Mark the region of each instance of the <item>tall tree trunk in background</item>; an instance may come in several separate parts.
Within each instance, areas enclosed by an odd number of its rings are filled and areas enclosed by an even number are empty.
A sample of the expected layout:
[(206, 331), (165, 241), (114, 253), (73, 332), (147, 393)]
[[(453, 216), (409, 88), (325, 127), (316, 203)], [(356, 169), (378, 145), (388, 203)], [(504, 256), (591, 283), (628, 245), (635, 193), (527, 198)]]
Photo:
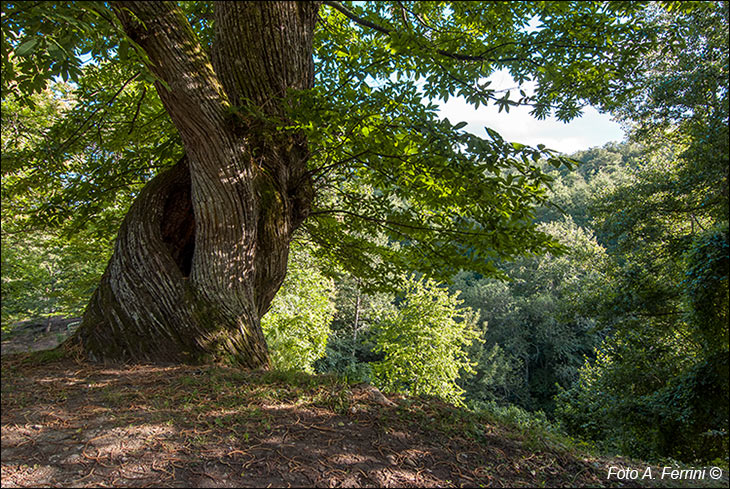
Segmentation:
[[(269, 358), (259, 322), (285, 277), (291, 235), (308, 215), (314, 191), (305, 169), (308, 156), (306, 140), (299, 134), (277, 132), (270, 118), (284, 117), (281, 101), (289, 89), (307, 89), (313, 86), (312, 37), (319, 4), (311, 2), (215, 2), (216, 35), (211, 57), (202, 48), (179, 6), (169, 2), (118, 2), (112, 6), (129, 37), (144, 49), (159, 80), (156, 90), (181, 135), (186, 155), (176, 166), (154, 178), (140, 193), (121, 227), (109, 265), (85, 313), (81, 326), (70, 342), (81, 347), (92, 359), (194, 362), (215, 360), (225, 356), (246, 367), (267, 367)], [(230, 116), (237, 106), (254, 105), (265, 117)]]

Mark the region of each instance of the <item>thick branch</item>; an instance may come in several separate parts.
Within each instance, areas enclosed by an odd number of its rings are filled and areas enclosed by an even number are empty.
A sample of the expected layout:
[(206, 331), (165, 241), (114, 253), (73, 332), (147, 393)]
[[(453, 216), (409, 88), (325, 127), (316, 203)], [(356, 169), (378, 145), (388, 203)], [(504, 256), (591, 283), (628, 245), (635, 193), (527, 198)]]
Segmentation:
[(174, 2), (118, 1), (111, 5), (129, 38), (143, 48), (151, 63), (150, 69), (160, 80), (156, 85), (161, 99), (184, 140), (194, 143), (205, 139), (208, 135), (217, 131), (223, 125), (225, 110), (228, 105), (227, 98), (208, 58), (180, 7)]
[(331, 1), (327, 0), (322, 3), (336, 9), (348, 18), (352, 20), (358, 24), (371, 28), (380, 32), (384, 34), (390, 34), (391, 30), (369, 21), (365, 19), (358, 16), (354, 13), (348, 9), (338, 1)]
[[(392, 30), (379, 25), (358, 16), (353, 12), (348, 9), (338, 1), (332, 1), (328, 0), (323, 2), (325, 4), (337, 10), (351, 20), (358, 24), (375, 30), (383, 34), (390, 35)], [(444, 56), (461, 61), (476, 61), (480, 62), (485, 61), (498, 61), (495, 59), (489, 58), (482, 56), (468, 55), (459, 53), (455, 53), (439, 49), (435, 52)]]

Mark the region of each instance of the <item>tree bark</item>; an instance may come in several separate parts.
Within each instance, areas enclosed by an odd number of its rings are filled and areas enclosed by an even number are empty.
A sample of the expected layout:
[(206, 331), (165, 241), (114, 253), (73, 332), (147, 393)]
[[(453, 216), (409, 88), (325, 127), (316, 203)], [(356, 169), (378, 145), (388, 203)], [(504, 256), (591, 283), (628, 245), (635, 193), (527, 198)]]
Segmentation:
[[(313, 83), (312, 37), (319, 4), (303, 2), (215, 2), (215, 38), (211, 56), (204, 51), (180, 8), (173, 2), (119, 2), (112, 7), (129, 37), (145, 50), (158, 81), (155, 87), (183, 141), (186, 157), (172, 169), (154, 178), (142, 191), (126, 217), (118, 235), (113, 256), (72, 340), (94, 359), (189, 362), (213, 361), (226, 358), (246, 367), (267, 367), (269, 358), (259, 322), (284, 279), (291, 236), (308, 214), (314, 193), (306, 169), (308, 154), (306, 139), (297, 133), (276, 131), (285, 115), (283, 100), (290, 89), (309, 89)], [(256, 110), (238, 111), (248, 104)]]

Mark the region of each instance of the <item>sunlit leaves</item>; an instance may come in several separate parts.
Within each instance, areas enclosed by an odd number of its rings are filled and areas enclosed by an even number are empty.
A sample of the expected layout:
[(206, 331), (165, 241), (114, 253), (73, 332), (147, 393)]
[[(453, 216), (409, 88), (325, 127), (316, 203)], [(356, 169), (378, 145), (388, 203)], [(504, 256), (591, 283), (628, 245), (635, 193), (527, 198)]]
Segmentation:
[(77, 316), (81, 314), (103, 271), (111, 251), (110, 241), (95, 233), (95, 226), (70, 238), (61, 238), (50, 233), (36, 232), (9, 233), (4, 224), (2, 240), (2, 294), (3, 298), (2, 317), (2, 327), (17, 321), (54, 315)]
[[(654, 32), (638, 14), (642, 8), (642, 4), (585, 2), (538, 4), (526, 2), (495, 3), (483, 2), (368, 2), (364, 4), (343, 2), (355, 15), (378, 26), (357, 25), (332, 8), (323, 11), (324, 31), (330, 48), (339, 52), (356, 51), (345, 60), (366, 68), (363, 75), (376, 78), (393, 75), (397, 80), (412, 79), (422, 83), (425, 97), (445, 100), (458, 95), (477, 107), (494, 101), (504, 111), (517, 104), (533, 105), (533, 115), (542, 118), (554, 110), (560, 120), (569, 120), (580, 114), (581, 107), (589, 103), (607, 108), (613, 106), (626, 94), (611, 89), (619, 79), (628, 87), (643, 53), (650, 45)], [(507, 70), (518, 83), (534, 80), (537, 88), (534, 96), (509, 100), (509, 92), (498, 98), (496, 92), (488, 87), (487, 76), (500, 69)], [(324, 51), (317, 54), (324, 60), (329, 57)]]
[(326, 278), (317, 270), (311, 266), (311, 257), (306, 249), (298, 245), (294, 245), (290, 256), (286, 279), (273, 301), (270, 309), (262, 319), (262, 326), (268, 345), (273, 367), (282, 370), (297, 370), (312, 373), (314, 362), (325, 355), (325, 349), (330, 331), (330, 324), (335, 313), (334, 299), (334, 285), (331, 279)]
[(41, 92), (54, 77), (59, 77), (66, 81), (79, 81), (85, 54), (108, 59), (113, 53), (120, 33), (115, 27), (109, 12), (102, 2), (58, 2), (54, 3), (38, 2), (3, 2), (2, 7), (2, 83), (3, 93), (9, 90), (17, 90), (17, 95)]
[(468, 356), (468, 347), (479, 338), (479, 332), (475, 328), (475, 317), (468, 308), (459, 308), (460, 302), (457, 294), (450, 294), (447, 289), (439, 287), (435, 282), (402, 277), (398, 284), (405, 294), (398, 310), (387, 312), (376, 328), (376, 350), (384, 354), (384, 359), (372, 365), (377, 384), (387, 390), (405, 392), (414, 395), (433, 395), (458, 404), (463, 402), (463, 390), (456, 384), (461, 374), (473, 372), (473, 365)]
[[(581, 106), (587, 102), (609, 105), (622, 96), (608, 91), (608, 81), (633, 76), (633, 67), (648, 38), (643, 26), (618, 19), (640, 10), (633, 6), (579, 2), (569, 7), (557, 4), (538, 7), (528, 4), (402, 2), (394, 3), (372, 2), (363, 4), (344, 2), (345, 8), (365, 22), (359, 24), (335, 8), (323, 7), (321, 28), (316, 32), (315, 55), (317, 66), (315, 91), (298, 98), (300, 112), (295, 117), (307, 133), (313, 151), (312, 166), (321, 192), (307, 229), (331, 253), (338, 247), (322, 233), (333, 232), (360, 241), (383, 232), (400, 246), (398, 261), (391, 256), (383, 262), (402, 265), (444, 278), (461, 267), (493, 273), (492, 261), (551, 248), (548, 240), (533, 228), (530, 207), (544, 202), (544, 190), (551, 180), (537, 163), (543, 157), (556, 167), (573, 165), (542, 147), (536, 149), (505, 141), (490, 127), (488, 140), (463, 132), (465, 123), (453, 124), (438, 119), (435, 105), (427, 100), (461, 96), (475, 106), (494, 102), (503, 111), (520, 104), (533, 104), (539, 118), (554, 110), (559, 119), (568, 120), (579, 115)], [(523, 90), (515, 100), (509, 91), (497, 95), (485, 78), (498, 69), (506, 69), (520, 82), (537, 80), (537, 94), (529, 98)], [(353, 264), (351, 271), (383, 278), (384, 273)], [(621, 65), (606, 63), (608, 57), (625, 56)], [(628, 45), (631, 38), (632, 53), (618, 51), (618, 45)], [(537, 29), (527, 27), (531, 20), (541, 22)]]
[(633, 138), (651, 145), (656, 141), (667, 142), (674, 145), (677, 162), (673, 167), (682, 182), (681, 186), (674, 185), (663, 207), (697, 208), (699, 215), (710, 211), (715, 219), (727, 219), (728, 211), (728, 93), (728, 25), (730, 14), (727, 2), (695, 2), (678, 9), (675, 4), (671, 14), (655, 7), (646, 13), (656, 24), (662, 26), (660, 45), (643, 59), (643, 76), (638, 79), (634, 96), (619, 108), (618, 114), (631, 129)]
[[(465, 132), (466, 125), (439, 119), (435, 100), (461, 97), (474, 106), (496, 103), (501, 110), (530, 103), (539, 118), (553, 112), (563, 121), (577, 116), (583, 104), (610, 105), (622, 96), (605, 88), (617, 80), (631, 80), (635, 63), (651, 36), (636, 13), (643, 7), (622, 3), (581, 2), (538, 4), (526, 2), (343, 2), (348, 15), (330, 5), (322, 5), (314, 39), (315, 89), (290, 94), (292, 112), (287, 120), (275, 121), (278, 130), (306, 134), (311, 155), (309, 164), (318, 194), (306, 230), (327, 256), (337, 252), (349, 270), (387, 282), (386, 276), (401, 268), (420, 270), (443, 280), (463, 267), (494, 275), (496, 260), (556, 249), (556, 244), (533, 226), (533, 207), (544, 202), (549, 178), (538, 163), (543, 157), (556, 166), (571, 164), (545, 148), (531, 148), (504, 140), (491, 128), (486, 139)], [(45, 194), (35, 213), (41, 220), (56, 225), (78, 224), (97, 215), (121, 192), (127, 201), (134, 195), (129, 189), (147, 180), (157, 169), (168, 165), (182, 153), (176, 132), (161, 107), (145, 64), (144, 54), (118, 28), (110, 10), (102, 3), (8, 4), (3, 5), (3, 57), (15, 59), (2, 83), (16, 83), (21, 94), (36, 90), (57, 74), (79, 82), (78, 104), (34, 152), (13, 155), (18, 165), (40, 162), (57, 192)], [(209, 2), (181, 2), (181, 6), (205, 50), (211, 48), (215, 30)], [(520, 86), (531, 80), (537, 84), (536, 94), (494, 91), (486, 78), (500, 68), (508, 71)], [(43, 179), (20, 177), (26, 188), (37, 188)], [(91, 53), (95, 64), (81, 69), (81, 53)], [(374, 243), (377, 236), (387, 236), (388, 246)], [(255, 106), (246, 108), (256, 118)]]
[[(139, 185), (152, 177), (157, 169), (170, 165), (181, 156), (180, 141), (150, 82), (124, 66), (109, 64), (87, 65), (75, 93), (66, 86), (67, 102), (63, 117), (56, 116), (47, 120), (42, 131), (34, 136), (31, 144), (12, 143), (12, 132), (3, 130), (3, 180), (4, 198), (11, 206), (25, 200), (24, 209), (17, 208), (14, 216), (20, 220), (24, 216), (35, 226), (54, 226), (73, 232), (87, 225), (90, 219), (108, 221), (110, 235), (114, 234)], [(3, 112), (17, 110), (28, 113), (27, 117), (43, 117), (39, 110), (23, 109), (17, 98), (7, 95), (3, 101)], [(26, 130), (20, 131), (27, 138), (33, 134)]]
[[(372, 88), (367, 95), (348, 86), (342, 87), (337, 95), (347, 94), (348, 111), (344, 112), (337, 106), (342, 102), (329, 93), (311, 92), (312, 98), (300, 97), (298, 119), (308, 122), (297, 127), (307, 133), (314, 156), (310, 162), (321, 193), (306, 229), (330, 252), (337, 248), (323, 233), (348, 234), (361, 241), (384, 231), (392, 241), (401, 243), (398, 260), (384, 260), (390, 265), (401, 264), (444, 278), (462, 267), (477, 267), (491, 273), (490, 261), (530, 250), (537, 252), (548, 244), (544, 236), (534, 231), (529, 207), (544, 200), (544, 187), (551, 179), (541, 171), (537, 161), (542, 157), (553, 157), (549, 150), (507, 143), (493, 130), (491, 139), (484, 139), (462, 131), (466, 123), (455, 124), (438, 118), (433, 107), (422, 103), (423, 96), (415, 84), (406, 81), (399, 83), (387, 82)], [(387, 275), (357, 265), (351, 271), (382, 278)]]

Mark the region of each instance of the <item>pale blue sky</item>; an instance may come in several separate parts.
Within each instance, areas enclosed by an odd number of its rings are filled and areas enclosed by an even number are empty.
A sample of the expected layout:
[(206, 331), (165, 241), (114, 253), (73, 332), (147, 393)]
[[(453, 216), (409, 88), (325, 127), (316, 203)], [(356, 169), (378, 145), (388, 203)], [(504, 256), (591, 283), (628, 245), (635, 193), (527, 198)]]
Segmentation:
[[(448, 102), (436, 101), (441, 107), (441, 116), (449, 119), (453, 125), (464, 120), (468, 125), (463, 129), (483, 137), (487, 135), (484, 126), (490, 127), (499, 133), (508, 141), (532, 145), (543, 144), (547, 147), (567, 154), (597, 146), (602, 146), (608, 142), (624, 140), (625, 134), (619, 124), (611, 120), (610, 115), (600, 113), (590, 106), (585, 109), (582, 116), (567, 123), (561, 122), (553, 118), (538, 120), (529, 114), (530, 107), (511, 107), (509, 114), (504, 111), (498, 113), (498, 107), (492, 105), (476, 109), (460, 98), (451, 98)], [(509, 75), (501, 71), (488, 78), (493, 83), (489, 86), (498, 90), (515, 87), (515, 83)], [(514, 91), (511, 98), (516, 100), (518, 92)], [(529, 95), (529, 87), (523, 87)]]

